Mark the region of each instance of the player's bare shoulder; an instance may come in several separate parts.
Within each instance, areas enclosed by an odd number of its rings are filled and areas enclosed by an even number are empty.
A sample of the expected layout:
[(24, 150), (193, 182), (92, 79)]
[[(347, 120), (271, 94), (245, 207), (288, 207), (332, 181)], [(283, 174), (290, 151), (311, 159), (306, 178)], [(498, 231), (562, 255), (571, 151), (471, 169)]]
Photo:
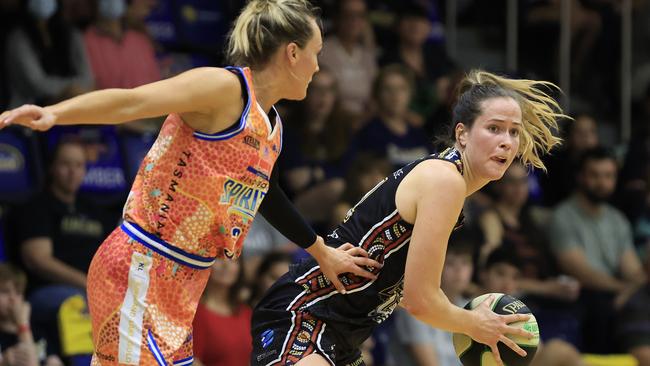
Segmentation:
[(190, 93), (203, 101), (200, 103), (203, 108), (182, 114), (183, 119), (192, 127), (202, 132), (209, 133), (216, 133), (226, 128), (239, 118), (243, 110), (245, 102), (243, 98), (242, 85), (238, 75), (233, 72), (223, 68), (211, 67), (201, 67), (189, 71), (183, 74), (188, 86), (198, 92)]
[(408, 186), (408, 188), (416, 191), (420, 196), (425, 194), (431, 190), (438, 190), (444, 187), (454, 190), (457, 189), (466, 189), (465, 181), (455, 164), (449, 161), (440, 159), (427, 159), (418, 164), (407, 176), (402, 183)]
[(466, 184), (464, 179), (453, 162), (440, 159), (428, 159), (423, 161), (413, 168), (403, 180), (398, 187), (395, 198), (397, 208), (403, 218), (410, 222), (414, 222), (418, 203), (430, 199), (441, 192), (448, 192), (452, 195), (458, 195), (459, 199), (463, 199), (466, 191)]

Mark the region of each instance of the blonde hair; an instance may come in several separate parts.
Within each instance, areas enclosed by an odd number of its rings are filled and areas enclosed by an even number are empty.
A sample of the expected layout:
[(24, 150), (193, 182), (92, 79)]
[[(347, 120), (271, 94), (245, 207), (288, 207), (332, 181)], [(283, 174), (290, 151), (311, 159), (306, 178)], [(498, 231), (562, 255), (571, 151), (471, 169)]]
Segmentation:
[(244, 8), (235, 22), (228, 36), (227, 53), (228, 60), (232, 65), (247, 66), (258, 68), (265, 66), (272, 54), (284, 43), (295, 42), (300, 48), (304, 48), (309, 40), (314, 35), (310, 20), (315, 19), (320, 28), (319, 15), (319, 8), (314, 6), (307, 0), (251, 0)]
[[(511, 79), (480, 70), (472, 70), (461, 82), (458, 89), (459, 95), (453, 110), (453, 127), (459, 123), (467, 124), (470, 128), (474, 121), (482, 112), (481, 103), (485, 100), (498, 97), (509, 97), (518, 102), (522, 112), (522, 130), (520, 136), (519, 154), (522, 162), (525, 166), (531, 165), (546, 170), (541, 156), (550, 152), (553, 147), (561, 142), (561, 138), (555, 136), (553, 132), (558, 130), (557, 120), (563, 118), (571, 118), (564, 114), (558, 102), (541, 89), (560, 90), (555, 84), (545, 81), (541, 81), (521, 79)], [(452, 139), (456, 139), (452, 130)]]

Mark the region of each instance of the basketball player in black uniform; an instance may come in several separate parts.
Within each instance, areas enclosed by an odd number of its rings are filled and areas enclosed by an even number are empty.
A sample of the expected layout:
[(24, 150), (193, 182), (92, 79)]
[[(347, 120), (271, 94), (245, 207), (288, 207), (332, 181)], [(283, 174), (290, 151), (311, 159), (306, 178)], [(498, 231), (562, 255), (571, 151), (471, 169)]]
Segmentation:
[(251, 365), (340, 365), (351, 366), (364, 365), (358, 348), (370, 335), (374, 327), (387, 319), (399, 304), (419, 319), (435, 327), (467, 334), (475, 340), (490, 345), (496, 360), (501, 363), (496, 342), (502, 342), (523, 356), (525, 352), (505, 335), (533, 336), (521, 329), (510, 327), (509, 323), (526, 320), (528, 315), (497, 315), (490, 310), (488, 300), (472, 312), (452, 305), (440, 289), (440, 280), (449, 234), (462, 223), (462, 208), (465, 197), (478, 190), (490, 181), (499, 179), (517, 155), (526, 163), (543, 167), (537, 152), (549, 150), (560, 141), (552, 135), (550, 128), (557, 128), (556, 119), (563, 116), (557, 103), (537, 87), (541, 82), (508, 79), (480, 71), (474, 71), (463, 81), (453, 115), (455, 126), (450, 148), (418, 160), (394, 172), (364, 196), (348, 213), (343, 222), (327, 237), (327, 244), (352, 253), (362, 247), (372, 259), (384, 265), (380, 268), (367, 268), (377, 275), (376, 279), (368, 279), (349, 274), (340, 277), (346, 288), (346, 293), (339, 293), (322, 273), (314, 260), (308, 260), (291, 268), (267, 293), (255, 309), (252, 321), (253, 349)]

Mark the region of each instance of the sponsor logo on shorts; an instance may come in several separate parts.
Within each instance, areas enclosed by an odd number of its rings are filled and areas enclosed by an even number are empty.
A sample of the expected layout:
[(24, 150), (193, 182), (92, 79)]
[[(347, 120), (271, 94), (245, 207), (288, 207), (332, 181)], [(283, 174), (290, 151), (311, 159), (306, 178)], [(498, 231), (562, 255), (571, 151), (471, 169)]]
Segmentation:
[(273, 341), (274, 339), (274, 331), (271, 329), (267, 329), (267, 330), (263, 332), (261, 336), (261, 340), (262, 348), (266, 349)]
[(346, 366), (357, 366), (362, 365), (364, 361), (363, 358), (360, 358), (350, 363), (346, 364)]

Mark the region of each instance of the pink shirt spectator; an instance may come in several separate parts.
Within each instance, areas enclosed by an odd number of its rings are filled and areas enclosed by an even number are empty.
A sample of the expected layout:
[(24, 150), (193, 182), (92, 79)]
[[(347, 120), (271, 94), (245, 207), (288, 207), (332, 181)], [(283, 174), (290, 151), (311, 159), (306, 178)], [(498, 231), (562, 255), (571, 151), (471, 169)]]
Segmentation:
[(377, 63), (374, 49), (365, 46), (361, 43), (357, 44), (350, 52), (346, 50), (337, 36), (330, 36), (324, 41), (322, 54), (319, 59), (320, 63), (329, 69), (334, 75), (337, 80), (340, 95), (343, 106), (347, 111), (357, 114), (362, 114), (368, 105), (371, 98), (372, 83), (377, 73)]
[(96, 27), (90, 26), (84, 35), (84, 40), (89, 59), (98, 89), (113, 88), (131, 88), (156, 81), (161, 79), (159, 66), (155, 57), (153, 45), (146, 35), (130, 30), (125, 31), (121, 40), (117, 41), (113, 38), (101, 32)]

